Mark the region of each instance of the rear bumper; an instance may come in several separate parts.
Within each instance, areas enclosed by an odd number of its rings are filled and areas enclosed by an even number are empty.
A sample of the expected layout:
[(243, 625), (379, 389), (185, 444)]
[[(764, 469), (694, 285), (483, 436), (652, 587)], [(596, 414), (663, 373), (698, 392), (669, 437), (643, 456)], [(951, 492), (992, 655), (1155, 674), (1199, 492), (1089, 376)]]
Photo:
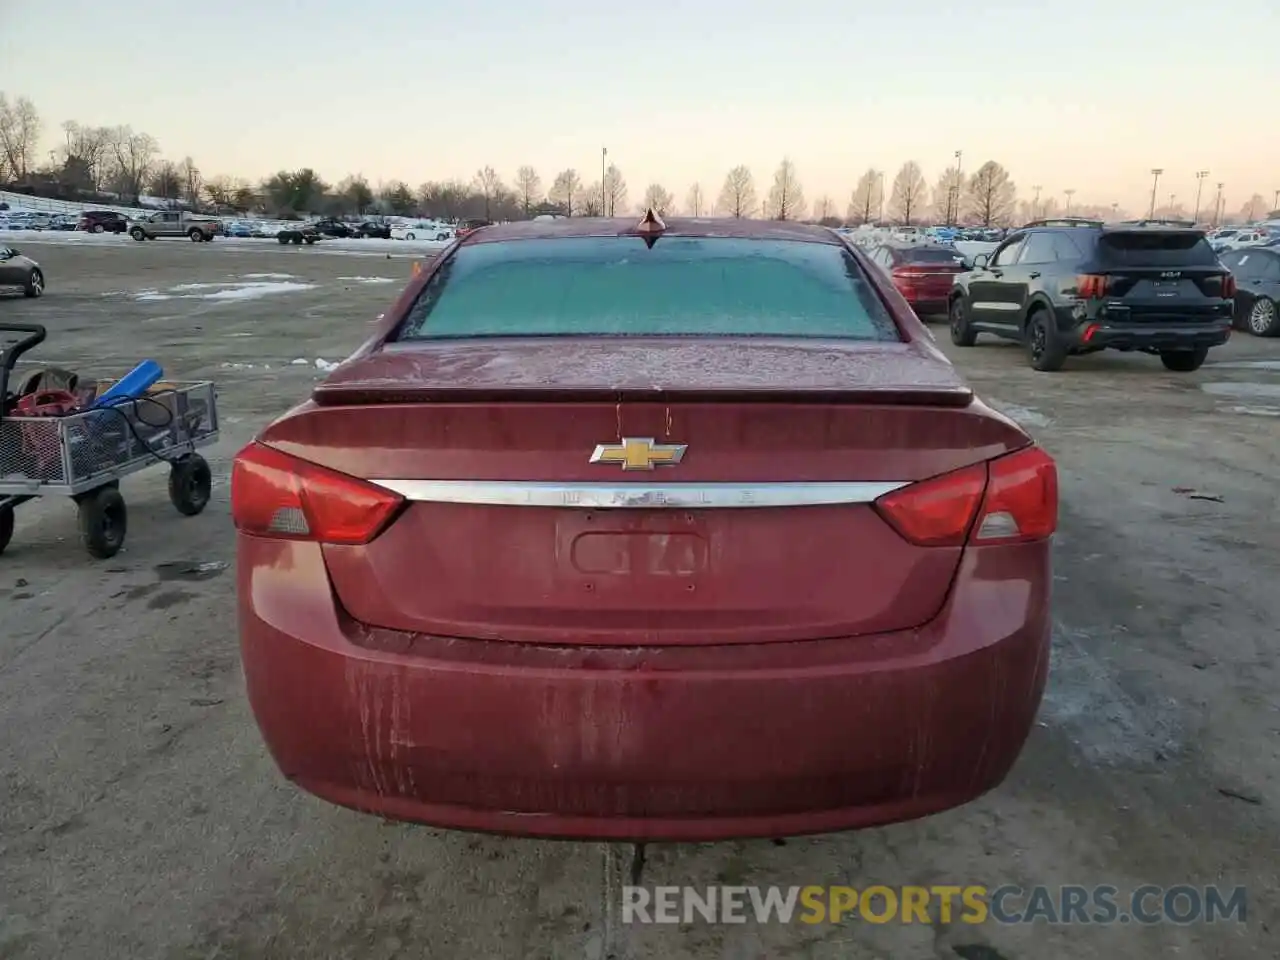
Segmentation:
[(1138, 321), (1109, 318), (1104, 315), (1083, 320), (1069, 309), (1059, 309), (1059, 330), (1070, 347), (1078, 349), (1112, 348), (1126, 350), (1180, 350), (1218, 346), (1228, 342), (1232, 329), (1232, 319), (1229, 313), (1202, 320), (1159, 318)]
[(951, 596), (938, 618), (919, 630), (825, 641), (688, 648), (590, 648), (434, 638), (364, 627), (348, 618), (333, 598), (319, 546), (238, 536), (240, 635), (249, 700), (269, 750), (283, 773), (303, 788), (334, 803), (389, 817), (445, 827), (532, 836), (630, 840), (699, 840), (828, 832), (914, 818), (965, 803), (1001, 782), (1024, 744), (1042, 695), (1048, 662), (1050, 569), (1048, 544), (967, 550)]
[(945, 315), (948, 311), (948, 302), (945, 294), (940, 296), (910, 297), (905, 298), (909, 304), (918, 316), (937, 315)]

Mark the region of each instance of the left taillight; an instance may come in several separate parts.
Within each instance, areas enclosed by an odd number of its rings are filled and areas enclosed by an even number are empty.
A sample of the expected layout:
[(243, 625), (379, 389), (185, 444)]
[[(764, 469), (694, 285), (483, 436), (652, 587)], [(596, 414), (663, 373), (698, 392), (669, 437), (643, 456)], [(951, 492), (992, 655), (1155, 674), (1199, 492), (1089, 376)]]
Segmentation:
[(908, 541), (921, 546), (987, 545), (1042, 540), (1056, 531), (1058, 511), (1058, 488), (1056, 464), (1043, 449), (1033, 446), (998, 458), (916, 483), (880, 498), (875, 505), (880, 514)]
[(248, 445), (234, 459), (231, 486), (232, 516), (235, 527), (243, 533), (266, 538), (355, 545), (368, 543), (384, 530), (399, 511), (404, 501), (400, 495), (371, 483), (292, 456), (255, 442)]

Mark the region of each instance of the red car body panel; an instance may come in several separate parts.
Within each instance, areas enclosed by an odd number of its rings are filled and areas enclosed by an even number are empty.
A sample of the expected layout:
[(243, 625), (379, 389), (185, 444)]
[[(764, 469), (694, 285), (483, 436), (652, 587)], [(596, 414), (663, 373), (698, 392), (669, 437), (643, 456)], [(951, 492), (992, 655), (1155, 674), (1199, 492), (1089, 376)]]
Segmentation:
[[(978, 521), (957, 540), (927, 546), (907, 538), (877, 501), (802, 506), (586, 508), (577, 504), (411, 501), (368, 541), (319, 543), (237, 532), (241, 643), (251, 705), (272, 755), (285, 775), (321, 797), (353, 808), (442, 826), (538, 836), (691, 840), (820, 832), (912, 818), (964, 802), (999, 783), (1022, 748), (1043, 690), (1049, 645), (1050, 545), (1048, 538), (978, 544)], [(890, 281), (854, 251), (902, 331), (903, 343), (672, 338), (571, 338), (383, 343), (449, 252), (414, 279), (373, 336), (305, 402), (260, 433), (257, 443), (354, 484), (613, 484), (630, 489), (688, 485), (910, 484), (968, 472), (993, 497), (998, 474), (986, 464), (1028, 449), (1031, 440), (1014, 424), (975, 400)], [(591, 448), (630, 436), (688, 445), (679, 465), (639, 476), (587, 461)], [(620, 236), (630, 221), (578, 220), (488, 227), (451, 248), (538, 236)], [(831, 232), (795, 224), (675, 220), (670, 233), (767, 237), (842, 244)]]
[(1000, 783), (1021, 749), (1043, 692), (1049, 652), (1048, 553), (1040, 546), (968, 549), (947, 606), (922, 630), (779, 645), (607, 649), (467, 640), (367, 628), (343, 613), (328, 587), (324, 554), (317, 544), (274, 542), (240, 534), (238, 571), (242, 649), (250, 703), (272, 755), (285, 775), (321, 798), (366, 812), (447, 827), (543, 837), (687, 840), (802, 834), (863, 827), (917, 817), (966, 802)]

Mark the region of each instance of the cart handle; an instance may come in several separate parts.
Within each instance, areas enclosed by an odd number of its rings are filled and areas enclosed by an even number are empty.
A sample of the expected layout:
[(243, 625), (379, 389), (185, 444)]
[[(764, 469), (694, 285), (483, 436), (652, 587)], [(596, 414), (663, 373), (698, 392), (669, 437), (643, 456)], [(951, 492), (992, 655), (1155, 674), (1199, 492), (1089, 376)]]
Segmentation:
[(3, 417), (5, 401), (8, 395), (8, 385), (9, 377), (19, 357), (46, 340), (47, 332), (45, 326), (34, 324), (0, 323), (0, 337), (7, 333), (27, 334), (0, 349), (0, 417)]
[(19, 333), (27, 335), (5, 347), (0, 352), (0, 367), (7, 371), (11, 371), (19, 357), (41, 343), (46, 339), (47, 333), (45, 326), (34, 324), (4, 323), (0, 321), (0, 336), (7, 333)]

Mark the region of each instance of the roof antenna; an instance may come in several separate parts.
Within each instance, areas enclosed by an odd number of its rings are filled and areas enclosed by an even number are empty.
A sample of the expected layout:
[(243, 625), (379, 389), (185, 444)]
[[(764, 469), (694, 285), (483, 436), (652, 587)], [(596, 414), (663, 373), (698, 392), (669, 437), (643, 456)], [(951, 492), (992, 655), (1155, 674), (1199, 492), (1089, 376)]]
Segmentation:
[(650, 206), (636, 228), (636, 232), (644, 239), (647, 248), (651, 249), (658, 238), (666, 229), (666, 225), (654, 209)]

